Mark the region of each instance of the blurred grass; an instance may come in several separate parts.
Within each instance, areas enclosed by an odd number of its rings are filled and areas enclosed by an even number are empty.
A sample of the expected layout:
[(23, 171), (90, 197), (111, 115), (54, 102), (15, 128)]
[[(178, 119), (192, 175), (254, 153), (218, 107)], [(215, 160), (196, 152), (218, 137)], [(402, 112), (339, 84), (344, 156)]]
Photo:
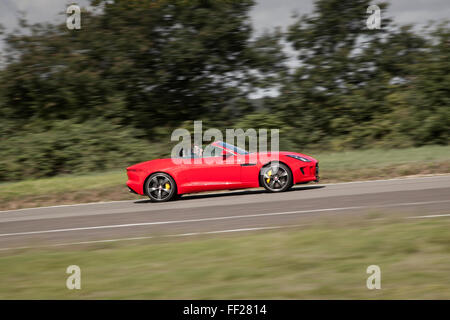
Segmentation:
[[(0, 299), (226, 299), (450, 299), (450, 219), (443, 218), (432, 220), (384, 221), (370, 222), (364, 221), (334, 224), (320, 222), (302, 229), (292, 229), (215, 237), (182, 238), (162, 241), (158, 239), (45, 249), (31, 249), (0, 252)], [(65, 283), (67, 278), (66, 267), (74, 264), (81, 267), (81, 290), (66, 290)], [(367, 290), (366, 285), (366, 267), (374, 264), (381, 267), (381, 290)]]
[[(304, 152), (320, 160), (321, 176), (322, 182), (331, 182), (394, 177), (419, 174), (450, 173), (450, 146), (425, 146), (418, 148), (395, 149), (389, 150), (376, 149), (347, 151), (335, 153)], [(25, 207), (81, 202), (135, 199), (135, 195), (128, 194), (125, 184), (127, 179), (125, 169), (95, 173), (87, 175), (68, 175), (0, 184), (0, 209), (11, 209)]]
[(13, 198), (20, 196), (41, 195), (52, 193), (56, 194), (82, 190), (108, 188), (120, 184), (124, 187), (127, 179), (125, 169), (117, 170), (105, 172), (100, 172), (84, 175), (63, 175), (55, 177), (35, 179), (9, 183), (0, 183), (0, 198), (7, 200)]
[(326, 170), (343, 169), (347, 169), (352, 168), (356, 169), (365, 168), (378, 168), (393, 165), (405, 164), (417, 162), (421, 162), (425, 163), (429, 162), (450, 161), (450, 146), (425, 146), (423, 147), (415, 148), (393, 149), (377, 149), (357, 150), (327, 153), (319, 153), (312, 155), (318, 158), (322, 169)]

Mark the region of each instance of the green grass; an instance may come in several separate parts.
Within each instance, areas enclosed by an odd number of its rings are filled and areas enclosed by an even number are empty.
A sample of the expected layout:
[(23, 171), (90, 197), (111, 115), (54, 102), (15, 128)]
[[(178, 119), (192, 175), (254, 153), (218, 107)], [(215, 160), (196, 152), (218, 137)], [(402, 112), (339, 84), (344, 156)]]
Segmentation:
[(99, 172), (87, 175), (65, 175), (47, 178), (35, 179), (9, 183), (0, 183), (0, 198), (5, 199), (11, 199), (17, 197), (18, 195), (25, 196), (45, 195), (50, 193), (59, 194), (74, 191), (106, 188), (120, 185), (124, 186), (127, 179), (125, 169), (122, 170), (118, 170), (106, 172)]
[[(322, 182), (346, 181), (383, 178), (418, 174), (437, 173), (450, 173), (450, 146), (427, 146), (419, 148), (412, 148), (389, 150), (382, 150), (378, 149), (349, 151), (336, 153), (307, 153), (320, 160)], [(128, 194), (124, 186), (127, 179), (125, 169), (107, 172), (95, 173), (88, 175), (70, 175), (0, 184), (0, 209), (9, 209), (25, 207), (80, 202), (118, 200), (131, 199), (136, 197)]]
[[(443, 218), (434, 220), (396, 221), (353, 221), (338, 225), (329, 221), (323, 221), (309, 227), (220, 237), (181, 238), (176, 240), (159, 239), (46, 249), (32, 249), (0, 252), (0, 299), (252, 299), (450, 299), (450, 219)], [(66, 290), (65, 283), (67, 278), (66, 267), (76, 264), (81, 268), (81, 290)], [(366, 270), (369, 265), (378, 265), (381, 269), (381, 290), (367, 290), (366, 285)]]
[(424, 163), (431, 162), (450, 161), (450, 146), (425, 146), (418, 148), (392, 149), (385, 150), (377, 149), (360, 150), (318, 154), (317, 157), (320, 161), (321, 167), (326, 170), (353, 168), (357, 169), (362, 168), (378, 168), (393, 165), (407, 164), (419, 162)]

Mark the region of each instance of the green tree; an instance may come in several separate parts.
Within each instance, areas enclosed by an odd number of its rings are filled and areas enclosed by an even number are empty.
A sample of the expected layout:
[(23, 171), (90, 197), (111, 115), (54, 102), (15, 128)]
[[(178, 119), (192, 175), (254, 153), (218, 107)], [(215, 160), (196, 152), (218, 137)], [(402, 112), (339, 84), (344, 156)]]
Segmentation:
[(21, 128), (38, 119), (45, 119), (49, 125), (52, 120), (71, 119), (81, 122), (94, 118), (106, 117), (122, 124), (132, 125), (145, 131), (150, 139), (158, 131), (158, 127), (173, 127), (183, 120), (219, 117), (229, 118), (231, 114), (220, 112), (226, 107), (239, 114), (240, 101), (257, 85), (264, 85), (264, 75), (273, 76), (274, 69), (282, 67), (283, 57), (277, 50), (273, 39), (267, 36), (255, 41), (251, 39), (252, 31), (248, 13), (254, 1), (218, 1), (196, 0), (192, 1), (146, 0), (129, 1), (121, 0), (110, 1), (94, 0), (91, 5), (101, 9), (96, 13), (82, 12), (82, 29), (69, 31), (64, 25), (27, 26), (31, 31), (31, 35), (10, 35), (6, 41), (12, 50), (8, 66), (3, 74), (3, 85), (5, 92), (5, 113), (8, 118), (13, 118)]

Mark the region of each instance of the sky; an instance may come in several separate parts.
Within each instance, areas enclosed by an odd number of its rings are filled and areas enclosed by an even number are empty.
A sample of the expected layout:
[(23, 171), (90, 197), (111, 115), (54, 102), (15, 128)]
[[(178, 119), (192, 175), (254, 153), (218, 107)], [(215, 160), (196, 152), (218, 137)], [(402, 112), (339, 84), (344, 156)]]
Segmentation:
[[(17, 18), (19, 15), (18, 11), (23, 11), (31, 22), (65, 22), (65, 16), (63, 13), (69, 4), (75, 3), (81, 6), (86, 6), (90, 0), (0, 0), (0, 23), (10, 30), (17, 26)], [(254, 25), (255, 31), (259, 33), (277, 26), (284, 27), (292, 22), (292, 13), (295, 11), (301, 14), (310, 13), (313, 8), (313, 0), (256, 0), (256, 4), (250, 14)], [(399, 24), (411, 23), (424, 24), (429, 20), (438, 20), (450, 17), (450, 0), (389, 0), (390, 6), (388, 13)]]
[[(50, 22), (51, 23), (64, 23), (66, 19), (65, 11), (69, 4), (77, 4), (84, 8), (89, 5), (90, 0), (0, 0), (0, 23), (5, 27), (7, 31), (11, 31), (17, 27), (17, 18), (21, 16), (19, 12), (23, 12), (29, 22), (34, 23)], [(250, 13), (256, 36), (262, 33), (266, 30), (270, 30), (276, 27), (284, 28), (295, 20), (291, 17), (294, 11), (300, 14), (307, 14), (312, 12), (313, 8), (313, 0), (256, 0), (256, 4)], [(440, 20), (450, 18), (450, 0), (387, 0), (390, 4), (387, 15), (393, 18), (395, 23), (400, 24), (408, 24), (413, 23), (417, 25), (424, 25), (431, 20)], [(0, 40), (0, 51), (4, 49), (4, 44)], [(380, 13), (382, 18), (384, 13)]]
[[(251, 14), (255, 31), (261, 32), (265, 29), (270, 29), (277, 26), (285, 27), (293, 22), (292, 16), (292, 12), (297, 11), (300, 15), (310, 13), (313, 9), (313, 0), (256, 0), (257, 4), (252, 11)], [(424, 25), (430, 20), (435, 20), (450, 19), (450, 0), (388, 0), (389, 5), (387, 15), (393, 18), (395, 23), (400, 24), (413, 24)], [(373, 5), (382, 1), (372, 1)], [(383, 16), (383, 12), (380, 14)]]

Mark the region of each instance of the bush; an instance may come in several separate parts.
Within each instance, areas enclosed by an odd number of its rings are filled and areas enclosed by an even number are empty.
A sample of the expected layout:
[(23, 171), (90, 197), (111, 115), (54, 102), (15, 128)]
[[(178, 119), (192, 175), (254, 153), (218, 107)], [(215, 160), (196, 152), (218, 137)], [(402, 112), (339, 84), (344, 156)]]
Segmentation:
[(162, 152), (161, 145), (153, 145), (140, 138), (139, 133), (133, 129), (128, 129), (100, 120), (91, 121), (81, 124), (74, 123), (66, 120), (57, 122), (48, 131), (40, 132), (28, 132), (0, 140), (0, 181), (7, 181), (50, 176), (72, 173), (82, 173), (125, 167), (134, 163), (151, 159)]

